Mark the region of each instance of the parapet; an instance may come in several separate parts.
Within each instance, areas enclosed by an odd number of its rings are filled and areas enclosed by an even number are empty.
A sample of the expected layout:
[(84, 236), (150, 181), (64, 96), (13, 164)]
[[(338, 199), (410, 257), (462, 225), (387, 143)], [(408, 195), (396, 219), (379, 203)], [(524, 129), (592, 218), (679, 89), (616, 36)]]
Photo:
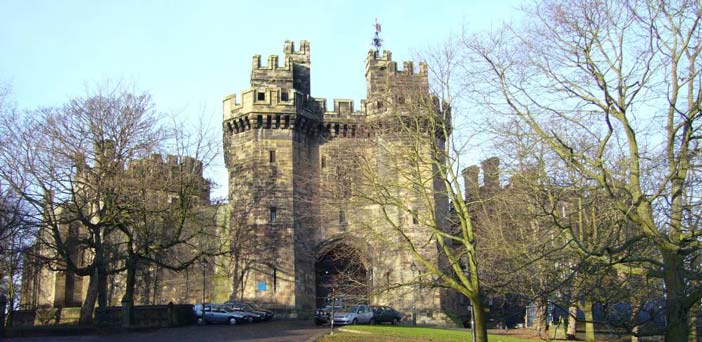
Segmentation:
[[(426, 63), (422, 62), (419, 63), (419, 70), (415, 72), (414, 64), (411, 60), (403, 62), (402, 69), (398, 69), (397, 62), (392, 60), (392, 53), (389, 51), (383, 51), (382, 55), (375, 51), (369, 50), (366, 60), (365, 72), (367, 91), (367, 98), (370, 99), (391, 102), (397, 98), (402, 105), (402, 98), (421, 96), (428, 93), (429, 89), (428, 84), (428, 69)], [(375, 112), (382, 112), (384, 111), (380, 105), (370, 107)]]
[(428, 68), (426, 62), (420, 62), (418, 73), (415, 73), (413, 61), (403, 61), (403, 69), (398, 69), (397, 62), (392, 60), (392, 55), (391, 51), (385, 50), (383, 51), (382, 55), (373, 50), (369, 50), (366, 60), (366, 75), (374, 67), (385, 69), (391, 74), (412, 75), (428, 76)]
[(291, 71), (292, 59), (291, 57), (285, 57), (282, 66), (279, 66), (279, 56), (275, 55), (271, 55), (268, 57), (268, 61), (267, 65), (261, 65), (261, 55), (254, 55), (252, 61), (252, 70), (264, 70), (268, 71), (273, 70), (278, 70)]
[(310, 63), (310, 46), (309, 41), (305, 40), (300, 40), (300, 45), (298, 50), (295, 50), (295, 46), (293, 41), (287, 40), (284, 43), (284, 52), (287, 57), (293, 57), (295, 60), (295, 62), (302, 63), (307, 62), (305, 63)]
[(276, 112), (293, 113), (303, 108), (305, 102), (304, 95), (291, 88), (283, 88), (275, 86), (259, 86), (250, 88), (242, 92), (238, 101), (236, 94), (230, 94), (223, 99), (223, 120), (225, 121), (231, 118), (255, 111), (260, 112)]
[(203, 167), (202, 162), (192, 157), (188, 156), (166, 155), (164, 160), (164, 156), (158, 153), (154, 153), (150, 157), (129, 162), (127, 169), (129, 172), (150, 171), (151, 173), (162, 174), (166, 174), (176, 172), (181, 172), (192, 173), (202, 177)]

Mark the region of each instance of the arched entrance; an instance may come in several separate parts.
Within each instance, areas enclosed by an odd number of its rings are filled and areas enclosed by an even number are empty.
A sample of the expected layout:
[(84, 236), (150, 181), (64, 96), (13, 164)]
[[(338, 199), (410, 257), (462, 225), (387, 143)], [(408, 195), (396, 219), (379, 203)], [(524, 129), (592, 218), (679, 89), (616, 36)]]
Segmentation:
[(334, 289), (337, 300), (341, 300), (343, 304), (368, 303), (369, 295), (369, 273), (365, 262), (365, 256), (357, 249), (353, 248), (345, 243), (333, 243), (320, 251), (320, 253), (315, 264), (316, 282), (316, 303), (317, 307), (324, 306), (331, 298), (332, 289)]

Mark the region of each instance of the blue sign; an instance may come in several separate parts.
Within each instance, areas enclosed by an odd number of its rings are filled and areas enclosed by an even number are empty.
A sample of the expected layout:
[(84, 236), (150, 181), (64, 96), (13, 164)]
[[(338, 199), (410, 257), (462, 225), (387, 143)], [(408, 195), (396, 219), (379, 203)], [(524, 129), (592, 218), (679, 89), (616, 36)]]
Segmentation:
[(257, 285), (257, 290), (260, 291), (265, 291), (267, 290), (267, 286), (266, 282), (258, 282)]

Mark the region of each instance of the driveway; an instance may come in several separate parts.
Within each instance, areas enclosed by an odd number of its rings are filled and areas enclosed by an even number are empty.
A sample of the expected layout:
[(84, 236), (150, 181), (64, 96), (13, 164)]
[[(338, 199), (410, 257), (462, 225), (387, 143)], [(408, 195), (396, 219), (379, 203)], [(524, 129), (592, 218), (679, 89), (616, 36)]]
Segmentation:
[(328, 332), (329, 328), (315, 326), (314, 321), (280, 320), (248, 324), (241, 324), (234, 326), (222, 325), (191, 326), (172, 328), (165, 328), (148, 331), (123, 333), (111, 335), (55, 336), (57, 337), (15, 338), (6, 339), (2, 341), (23, 342), (37, 342), (41, 341), (58, 342), (71, 342), (76, 341), (83, 342), (106, 341), (163, 342), (169, 342), (184, 341), (188, 342), (215, 341), (286, 342), (301, 342), (312, 341)]

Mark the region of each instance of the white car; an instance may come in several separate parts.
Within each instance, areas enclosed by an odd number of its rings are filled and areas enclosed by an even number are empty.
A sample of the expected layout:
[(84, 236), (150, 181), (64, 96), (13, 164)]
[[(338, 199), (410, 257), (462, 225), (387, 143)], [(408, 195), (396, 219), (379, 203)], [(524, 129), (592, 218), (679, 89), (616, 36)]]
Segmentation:
[(371, 309), (368, 305), (357, 305), (350, 307), (346, 307), (338, 312), (334, 312), (334, 324), (341, 325), (352, 324), (373, 323), (373, 313)]

